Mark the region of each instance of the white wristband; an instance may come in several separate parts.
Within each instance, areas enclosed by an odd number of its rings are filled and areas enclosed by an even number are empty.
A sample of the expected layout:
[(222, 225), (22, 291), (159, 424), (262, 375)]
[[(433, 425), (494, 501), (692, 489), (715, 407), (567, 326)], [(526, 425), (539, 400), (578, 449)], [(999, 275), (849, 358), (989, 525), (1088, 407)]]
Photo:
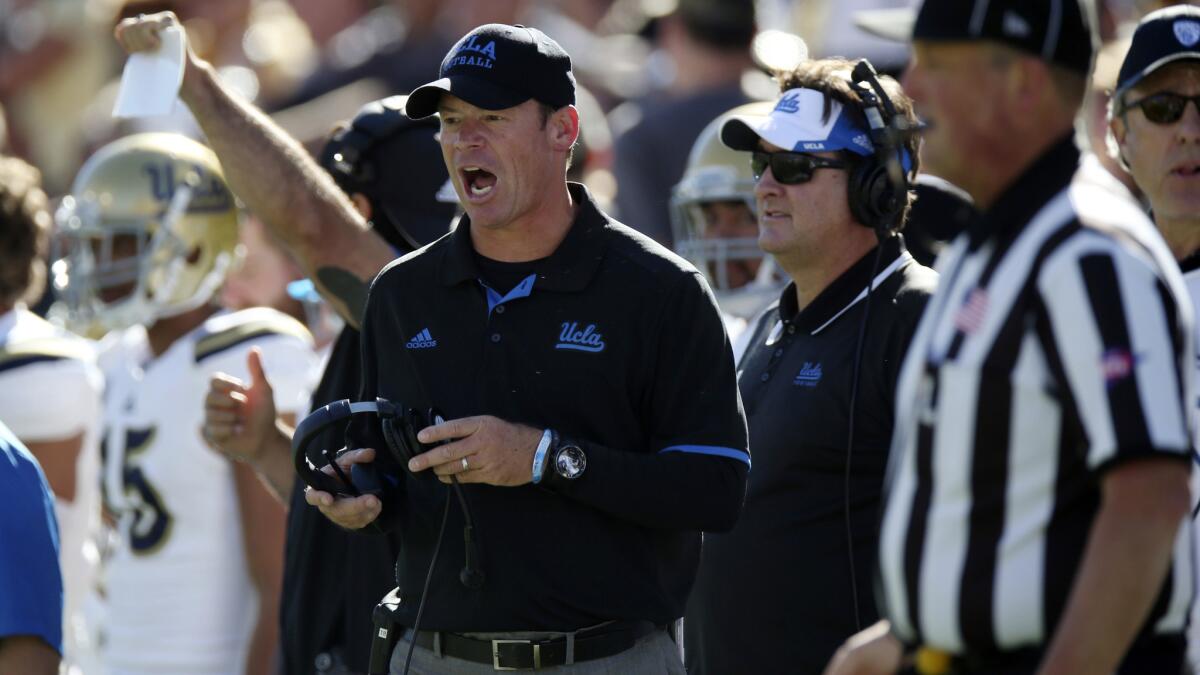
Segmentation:
[(551, 445), (553, 433), (548, 427), (544, 431), (534, 455), (532, 469), (532, 483), (539, 484), (543, 476), (545, 465), (545, 457)]

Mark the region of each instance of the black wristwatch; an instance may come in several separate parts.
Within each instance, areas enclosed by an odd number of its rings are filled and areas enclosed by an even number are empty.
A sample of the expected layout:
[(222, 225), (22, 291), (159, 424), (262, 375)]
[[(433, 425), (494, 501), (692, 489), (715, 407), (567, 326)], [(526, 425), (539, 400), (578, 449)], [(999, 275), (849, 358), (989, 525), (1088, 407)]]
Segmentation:
[(575, 443), (568, 441), (563, 441), (552, 450), (551, 467), (557, 476), (563, 479), (573, 481), (583, 475), (587, 466), (587, 457), (583, 450)]

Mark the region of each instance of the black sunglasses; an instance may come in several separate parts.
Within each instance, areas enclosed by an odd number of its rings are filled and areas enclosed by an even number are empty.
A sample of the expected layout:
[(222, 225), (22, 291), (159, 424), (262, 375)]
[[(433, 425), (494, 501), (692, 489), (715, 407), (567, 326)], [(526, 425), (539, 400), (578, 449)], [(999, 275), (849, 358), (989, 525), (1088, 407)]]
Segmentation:
[(1186, 106), (1189, 101), (1195, 104), (1200, 113), (1200, 95), (1190, 97), (1171, 92), (1160, 92), (1124, 105), (1123, 113), (1134, 107), (1141, 108), (1145, 116), (1150, 122), (1161, 125), (1172, 124), (1178, 121), (1185, 112)]
[(764, 151), (754, 151), (751, 156), (751, 168), (755, 181), (760, 180), (769, 166), (776, 181), (782, 184), (800, 184), (810, 181), (816, 169), (825, 168), (843, 169), (848, 166), (845, 161), (789, 151), (768, 152)]

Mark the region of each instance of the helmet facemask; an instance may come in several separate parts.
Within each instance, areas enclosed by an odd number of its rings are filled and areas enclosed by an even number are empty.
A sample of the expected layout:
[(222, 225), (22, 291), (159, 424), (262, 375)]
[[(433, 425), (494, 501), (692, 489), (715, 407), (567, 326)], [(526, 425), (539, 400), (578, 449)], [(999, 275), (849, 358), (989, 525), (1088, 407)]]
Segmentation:
[(65, 198), (57, 214), (56, 259), (52, 267), (53, 287), (64, 306), (66, 323), (73, 329), (92, 334), (139, 324), (145, 325), (198, 308), (213, 298), (235, 258), (237, 214), (233, 199), (220, 174), (219, 164), (207, 149), (186, 138), (162, 134), (129, 137), (104, 148), (81, 170), (73, 195)]
[(784, 277), (773, 259), (758, 246), (754, 179), (748, 154), (732, 150), (720, 142), (719, 131), (726, 118), (735, 114), (768, 114), (773, 104), (760, 102), (741, 106), (718, 117), (701, 132), (692, 148), (684, 175), (672, 191), (670, 212), (676, 252), (697, 267), (706, 277), (722, 310), (743, 318), (750, 318), (777, 294)]

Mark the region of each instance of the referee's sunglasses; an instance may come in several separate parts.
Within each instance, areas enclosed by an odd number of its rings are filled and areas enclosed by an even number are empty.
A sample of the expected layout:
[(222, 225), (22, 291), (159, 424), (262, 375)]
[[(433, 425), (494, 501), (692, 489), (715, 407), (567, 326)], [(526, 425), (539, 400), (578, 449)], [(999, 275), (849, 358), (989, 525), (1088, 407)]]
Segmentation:
[(784, 151), (771, 152), (756, 151), (751, 154), (751, 169), (755, 181), (760, 180), (769, 166), (775, 180), (781, 184), (801, 184), (811, 180), (815, 171), (821, 168), (845, 169), (849, 165), (843, 160), (826, 158), (803, 153)]
[(1189, 101), (1196, 105), (1198, 114), (1200, 111), (1200, 95), (1188, 96), (1172, 92), (1160, 92), (1126, 104), (1122, 111), (1126, 112), (1135, 107), (1140, 107), (1144, 115), (1150, 122), (1160, 125), (1173, 124), (1181, 118)]

